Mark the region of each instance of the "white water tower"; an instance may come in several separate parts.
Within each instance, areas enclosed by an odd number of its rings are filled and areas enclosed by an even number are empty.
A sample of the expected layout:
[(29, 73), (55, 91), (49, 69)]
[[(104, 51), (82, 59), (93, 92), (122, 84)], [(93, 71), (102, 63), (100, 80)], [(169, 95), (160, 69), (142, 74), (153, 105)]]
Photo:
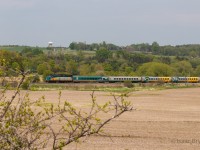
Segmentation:
[(52, 48), (53, 46), (53, 42), (48, 42), (48, 47)]

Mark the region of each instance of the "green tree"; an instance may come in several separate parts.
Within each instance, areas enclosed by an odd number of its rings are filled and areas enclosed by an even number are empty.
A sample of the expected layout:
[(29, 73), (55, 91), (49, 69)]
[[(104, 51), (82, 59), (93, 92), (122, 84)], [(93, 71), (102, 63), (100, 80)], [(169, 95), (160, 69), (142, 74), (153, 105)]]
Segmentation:
[(193, 69), (191, 63), (187, 61), (181, 61), (177, 62), (173, 64), (172, 65), (174, 69), (174, 75), (179, 76), (191, 76), (193, 72)]
[(82, 64), (84, 65), (80, 65), (79, 70), (80, 75), (92, 75), (90, 74), (94, 73), (94, 69), (92, 65), (86, 64)]
[(140, 66), (137, 72), (139, 75), (144, 76), (171, 76), (173, 72), (172, 68), (169, 65), (161, 63), (153, 62), (149, 62), (151, 63), (146, 63)]
[(108, 71), (106, 72), (112, 71), (112, 67), (111, 64), (107, 63), (105, 63), (103, 64), (104, 70), (104, 71)]
[(70, 43), (69, 47), (71, 50), (75, 50), (76, 46), (76, 44), (77, 43), (74, 42)]
[(47, 65), (47, 63), (42, 63), (44, 64), (39, 64), (37, 68), (37, 73), (41, 75), (47, 70), (49, 69)]
[(157, 42), (153, 42), (152, 45), (152, 51), (154, 54), (158, 54), (159, 50), (159, 48), (160, 48), (158, 43)]
[(78, 65), (74, 60), (70, 60), (67, 64), (66, 69), (66, 71), (68, 74), (75, 75), (79, 74), (78, 69)]
[(133, 73), (133, 68), (131, 67), (125, 67), (125, 75), (131, 75), (129, 74)]
[(200, 75), (200, 66), (199, 64), (195, 70), (195, 74), (194, 75), (199, 77)]
[(98, 61), (98, 62), (102, 63), (106, 61), (106, 59), (107, 61), (110, 56), (111, 58), (111, 52), (105, 48), (100, 48), (100, 49), (96, 51), (96, 58)]

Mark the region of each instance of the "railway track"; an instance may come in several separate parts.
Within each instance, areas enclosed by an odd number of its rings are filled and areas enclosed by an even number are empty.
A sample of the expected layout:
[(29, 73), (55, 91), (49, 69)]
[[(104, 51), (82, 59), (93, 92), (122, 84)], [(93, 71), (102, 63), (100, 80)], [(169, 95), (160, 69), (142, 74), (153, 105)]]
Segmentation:
[[(76, 86), (80, 87), (83, 86), (89, 86), (104, 87), (124, 87), (124, 83), (118, 83), (120, 82), (114, 83), (109, 83), (105, 82), (107, 83), (35, 83), (31, 85), (35, 85), (48, 86), (73, 86), (71, 87)], [(173, 87), (173, 85), (188, 86), (186, 85), (191, 86), (200, 86), (200, 83), (133, 83), (133, 85), (138, 86), (154, 86), (158, 85), (162, 86), (163, 84), (163, 86), (172, 85)]]

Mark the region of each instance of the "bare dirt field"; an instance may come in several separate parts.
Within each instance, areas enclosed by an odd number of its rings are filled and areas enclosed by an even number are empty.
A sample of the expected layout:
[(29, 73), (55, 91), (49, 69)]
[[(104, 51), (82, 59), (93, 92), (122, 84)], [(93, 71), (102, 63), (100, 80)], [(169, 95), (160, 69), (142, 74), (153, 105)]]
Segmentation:
[[(82, 140), (85, 140), (78, 144), (74, 143), (65, 148), (67, 150), (128, 150), (175, 150), (189, 150), (200, 149), (200, 88), (188, 88), (186, 89), (175, 89), (156, 91), (142, 91), (132, 92), (130, 97), (126, 98), (131, 101), (136, 110), (123, 115), (106, 126), (103, 130), (108, 133), (112, 136), (110, 137), (93, 136)], [(89, 95), (93, 92), (87, 91), (62, 91), (62, 100), (66, 99), (72, 103), (77, 107), (82, 108), (89, 104), (91, 99)], [(47, 101), (49, 102), (56, 103), (58, 98), (58, 91), (31, 91), (29, 96), (33, 99), (45, 95)], [(102, 103), (113, 99), (108, 92), (95, 92), (98, 101)]]

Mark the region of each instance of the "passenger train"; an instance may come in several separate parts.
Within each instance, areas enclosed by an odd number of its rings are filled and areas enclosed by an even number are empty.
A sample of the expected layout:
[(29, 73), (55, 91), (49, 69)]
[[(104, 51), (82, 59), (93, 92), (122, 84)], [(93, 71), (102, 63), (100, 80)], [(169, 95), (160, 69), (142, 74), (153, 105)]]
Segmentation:
[(46, 78), (46, 82), (51, 83), (64, 83), (71, 82), (76, 83), (87, 82), (106, 83), (124, 82), (128, 81), (134, 83), (199, 83), (200, 81), (200, 77), (180, 77), (176, 76), (172, 77), (164, 77), (146, 76), (137, 77), (133, 76), (85, 76), (73, 75), (59, 74), (56, 74), (52, 75), (48, 75)]

